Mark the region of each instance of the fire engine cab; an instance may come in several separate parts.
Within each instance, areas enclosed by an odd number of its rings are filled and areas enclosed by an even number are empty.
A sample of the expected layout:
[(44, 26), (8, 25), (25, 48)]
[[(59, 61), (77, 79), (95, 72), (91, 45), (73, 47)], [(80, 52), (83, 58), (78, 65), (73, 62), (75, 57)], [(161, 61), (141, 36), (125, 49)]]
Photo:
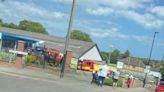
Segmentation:
[(77, 67), (78, 70), (89, 71), (93, 71), (94, 67), (94, 63), (95, 65), (96, 63), (90, 60), (79, 60)]

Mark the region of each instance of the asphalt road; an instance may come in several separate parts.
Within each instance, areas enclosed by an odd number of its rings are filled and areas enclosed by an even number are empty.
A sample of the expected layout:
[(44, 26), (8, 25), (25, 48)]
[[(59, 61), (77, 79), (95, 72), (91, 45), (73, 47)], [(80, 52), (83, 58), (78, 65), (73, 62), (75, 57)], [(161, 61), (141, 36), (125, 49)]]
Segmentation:
[(0, 92), (148, 92), (150, 91), (141, 88), (133, 89), (122, 89), (120, 88), (114, 89), (110, 87), (106, 86), (102, 87), (97, 87), (99, 86), (92, 84), (94, 85), (89, 84), (89, 82), (78, 81), (68, 80), (62, 80), (52, 81), (54, 82), (39, 79), (27, 77), (17, 76), (8, 75), (0, 73)]
[(62, 85), (58, 83), (53, 82), (53, 83), (40, 80), (36, 80), (31, 78), (32, 79), (26, 78), (24, 78), (11, 76), (0, 74), (0, 92), (68, 92), (69, 89), (69, 92), (77, 92), (77, 90), (72, 88), (71, 87)]

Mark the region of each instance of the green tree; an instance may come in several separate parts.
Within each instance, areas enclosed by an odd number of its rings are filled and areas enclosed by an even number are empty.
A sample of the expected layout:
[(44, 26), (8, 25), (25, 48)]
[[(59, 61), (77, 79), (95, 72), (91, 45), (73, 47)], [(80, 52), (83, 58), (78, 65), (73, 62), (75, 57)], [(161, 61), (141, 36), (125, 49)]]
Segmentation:
[(12, 23), (5, 23), (1, 22), (0, 25), (4, 27), (11, 28), (18, 29), (18, 26), (16, 24)]
[(85, 41), (92, 42), (92, 40), (88, 34), (84, 32), (78, 31), (80, 30), (75, 30), (71, 32), (70, 38), (73, 39)]
[(123, 55), (123, 59), (124, 58), (130, 57), (130, 51), (128, 50), (127, 49)]
[(101, 54), (104, 62), (105, 60), (107, 64), (108, 62), (109, 64), (108, 60), (109, 62), (109, 53), (107, 52), (101, 52)]
[(49, 34), (48, 33), (44, 27), (42, 26), (43, 25), (37, 22), (35, 22), (28, 20), (22, 20), (24, 21), (20, 21), (19, 25), (19, 29), (20, 29), (32, 32), (36, 32), (45, 34)]
[(162, 81), (164, 81), (164, 65), (160, 70), (162, 77)]
[(117, 49), (116, 49), (112, 52), (110, 60), (110, 63), (116, 64), (118, 59), (120, 58), (120, 51)]
[(18, 29), (18, 26), (17, 25), (13, 23), (9, 23), (8, 26), (10, 28)]
[(4, 27), (8, 27), (9, 24), (7, 23), (2, 23), (3, 28)]
[(3, 22), (2, 18), (1, 20), (0, 18), (0, 26), (2, 26)]

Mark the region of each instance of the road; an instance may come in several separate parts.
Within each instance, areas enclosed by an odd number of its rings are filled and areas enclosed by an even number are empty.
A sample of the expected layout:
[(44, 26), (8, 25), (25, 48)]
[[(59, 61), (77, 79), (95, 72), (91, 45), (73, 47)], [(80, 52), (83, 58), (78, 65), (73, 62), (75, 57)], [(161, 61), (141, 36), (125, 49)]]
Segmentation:
[(91, 85), (89, 82), (83, 81), (69, 80), (61, 79), (54, 81), (49, 81), (35, 78), (19, 76), (4, 74), (0, 73), (0, 92), (107, 92), (105, 91), (112, 92), (148, 92), (150, 91), (141, 88), (133, 89), (124, 89), (120, 88), (114, 89), (110, 87), (106, 86), (102, 87), (98, 87), (97, 85)]

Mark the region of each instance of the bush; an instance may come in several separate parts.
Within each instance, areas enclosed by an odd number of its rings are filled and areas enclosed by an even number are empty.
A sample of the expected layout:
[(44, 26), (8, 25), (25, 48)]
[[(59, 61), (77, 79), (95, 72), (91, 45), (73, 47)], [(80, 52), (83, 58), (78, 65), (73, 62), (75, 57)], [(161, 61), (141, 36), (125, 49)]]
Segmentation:
[[(113, 81), (111, 77), (110, 78), (106, 78), (104, 82), (105, 85), (112, 86)], [(118, 81), (118, 87), (122, 87), (123, 83), (122, 84), (122, 80), (121, 77)]]
[(25, 59), (26, 63), (32, 63), (36, 61), (36, 60), (35, 56), (34, 56), (30, 54), (28, 54)]
[(9, 61), (15, 61), (16, 57), (14, 54), (5, 52), (0, 52), (0, 60)]

